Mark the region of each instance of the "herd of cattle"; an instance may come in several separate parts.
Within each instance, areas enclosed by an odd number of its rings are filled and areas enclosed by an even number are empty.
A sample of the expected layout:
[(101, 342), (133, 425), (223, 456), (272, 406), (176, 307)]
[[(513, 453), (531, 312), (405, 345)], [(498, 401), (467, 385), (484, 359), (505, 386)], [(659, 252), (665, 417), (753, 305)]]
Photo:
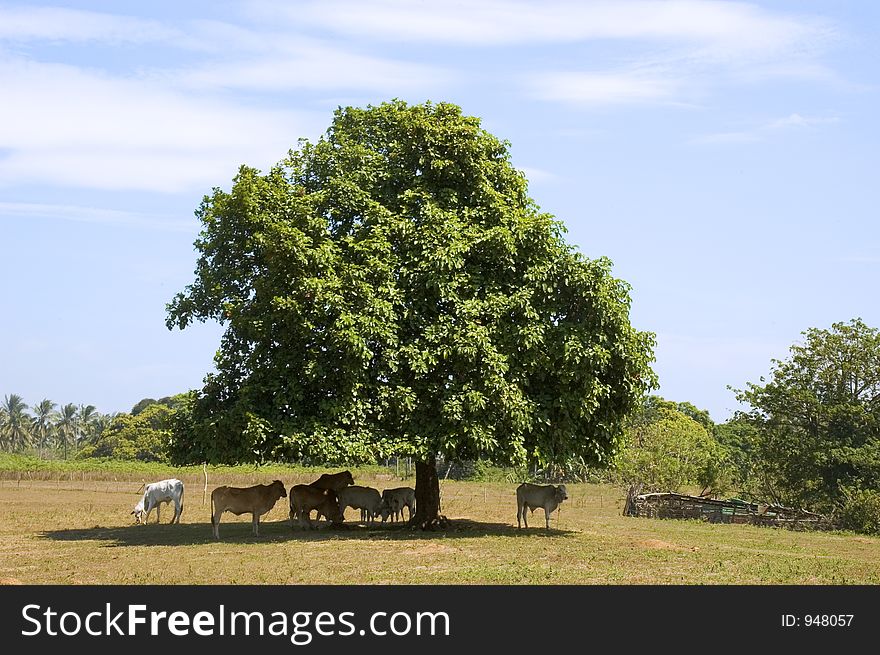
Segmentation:
[[(323, 474), (311, 484), (297, 484), (290, 488), (289, 499), (291, 528), (297, 520), (301, 526), (316, 527), (311, 518), (312, 512), (316, 512), (316, 520), (323, 518), (332, 523), (342, 523), (346, 508), (360, 510), (361, 521), (373, 522), (380, 517), (383, 523), (389, 518), (393, 521), (404, 520), (403, 509), (407, 508), (410, 520), (415, 512), (415, 490), (410, 487), (401, 487), (382, 491), (369, 487), (354, 485), (353, 475), (348, 470), (333, 474)], [(219, 486), (211, 493), (211, 519), (213, 536), (219, 540), (219, 525), (222, 514), (227, 511), (237, 515), (249, 513), (252, 517), (254, 535), (259, 536), (259, 519), (272, 509), (280, 498), (288, 497), (288, 493), (282, 481), (276, 480), (270, 484), (241, 487)], [(178, 523), (183, 510), (184, 484), (178, 479), (168, 479), (146, 485), (145, 492), (132, 511), (137, 523), (146, 523), (152, 510), (156, 509), (157, 523), (160, 522), (160, 504), (174, 502), (175, 512), (170, 523)], [(516, 490), (518, 527), (528, 527), (526, 510), (544, 509), (546, 526), (549, 530), (549, 516), (567, 497), (565, 485), (537, 485), (523, 482)]]

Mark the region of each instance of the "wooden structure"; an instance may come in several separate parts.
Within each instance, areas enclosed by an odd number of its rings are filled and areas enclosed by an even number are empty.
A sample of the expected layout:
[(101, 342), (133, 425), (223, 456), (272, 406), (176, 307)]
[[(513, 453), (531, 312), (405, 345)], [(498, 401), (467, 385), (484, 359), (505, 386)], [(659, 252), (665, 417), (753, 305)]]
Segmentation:
[(818, 529), (830, 529), (834, 526), (822, 515), (803, 510), (775, 505), (765, 505), (749, 502), (736, 498), (724, 500), (673, 493), (656, 493), (634, 494), (630, 489), (623, 515), (639, 517), (685, 519), (699, 519), (714, 523), (734, 523), (784, 527), (797, 530)]

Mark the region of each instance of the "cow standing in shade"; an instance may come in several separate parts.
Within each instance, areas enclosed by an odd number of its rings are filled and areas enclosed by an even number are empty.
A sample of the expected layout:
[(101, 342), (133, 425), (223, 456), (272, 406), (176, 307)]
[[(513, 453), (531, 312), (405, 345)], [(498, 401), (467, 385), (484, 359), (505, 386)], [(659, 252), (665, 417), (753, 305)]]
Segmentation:
[(390, 516), (393, 522), (399, 519), (403, 520), (403, 508), (406, 507), (409, 512), (409, 520), (414, 515), (416, 498), (414, 489), (410, 487), (399, 487), (401, 488), (387, 489), (382, 492), (382, 503), (381, 514), (383, 524)]
[(546, 528), (549, 529), (549, 516), (562, 502), (568, 498), (565, 485), (537, 485), (523, 482), (516, 490), (517, 503), (518, 507), (517, 516), (518, 528), (522, 527), (520, 520), (528, 529), (526, 509), (532, 512), (539, 507), (544, 508)]
[(339, 491), (338, 496), (340, 513), (344, 514), (345, 508), (350, 507), (361, 510), (361, 521), (369, 520), (372, 523), (381, 512), (382, 504), (382, 498), (379, 491), (375, 488), (359, 486), (348, 486)]
[(310, 514), (313, 510), (317, 512), (317, 519), (323, 517), (334, 523), (341, 522), (343, 518), (340, 510), (338, 497), (332, 489), (317, 489), (311, 485), (299, 484), (291, 488), (289, 497), (290, 509), (289, 517), (291, 528), (294, 524), (294, 520), (298, 518), (301, 526), (306, 522), (310, 528), (316, 527), (311, 522)]
[(143, 497), (138, 502), (131, 513), (135, 516), (136, 523), (146, 524), (151, 511), (155, 508), (157, 515), (157, 523), (160, 523), (160, 504), (173, 502), (175, 506), (175, 512), (170, 523), (178, 523), (183, 509), (183, 503), (184, 485), (179, 479), (167, 479), (146, 485)]
[(270, 511), (281, 497), (287, 497), (287, 493), (283, 483), (279, 480), (275, 480), (269, 485), (259, 485), (243, 488), (223, 486), (214, 489), (211, 496), (212, 508), (211, 520), (214, 538), (219, 539), (219, 526), (221, 515), (226, 511), (239, 515), (246, 513), (252, 513), (253, 535), (259, 536), (258, 526), (260, 517)]
[(309, 485), (317, 489), (327, 490), (328, 489), (333, 491), (338, 495), (341, 490), (347, 486), (354, 485), (353, 475), (347, 470), (333, 474), (324, 473), (318, 479)]

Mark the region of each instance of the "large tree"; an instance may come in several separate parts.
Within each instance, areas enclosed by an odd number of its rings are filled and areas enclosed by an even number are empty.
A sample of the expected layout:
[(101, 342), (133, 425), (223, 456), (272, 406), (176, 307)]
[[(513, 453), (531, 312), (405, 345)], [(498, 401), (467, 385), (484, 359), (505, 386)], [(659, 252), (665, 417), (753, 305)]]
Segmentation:
[(745, 415), (756, 428), (753, 447), (754, 461), (753, 466), (767, 493), (780, 502), (794, 503), (829, 511), (842, 499), (845, 489), (862, 487), (876, 489), (880, 483), (880, 332), (857, 318), (847, 323), (835, 323), (828, 329), (811, 328), (803, 332), (804, 342), (791, 346), (787, 360), (774, 360), (770, 380), (750, 385), (737, 396), (753, 409)]
[(430, 526), (439, 514), (439, 487), (434, 458), (490, 458), (499, 463), (562, 462), (576, 455), (597, 466), (607, 463), (619, 444), (623, 420), (652, 382), (652, 334), (636, 331), (629, 322), (629, 285), (611, 276), (607, 258), (588, 260), (563, 240), (564, 227), (529, 199), (525, 177), (511, 163), (508, 146), (481, 128), (480, 121), (448, 103), (413, 105), (395, 101), (376, 106), (338, 109), (329, 130), (317, 143), (303, 142), (267, 174), (242, 166), (229, 193), (215, 188), (196, 212), (204, 227), (195, 245), (199, 253), (195, 281), (169, 303), (167, 326), (184, 328), (194, 320), (216, 319), (226, 327), (216, 358), (217, 373), (209, 375), (191, 408), (190, 427), (173, 448), (180, 459), (221, 461), (290, 458), (339, 463), (399, 453), (416, 457), (417, 523)]

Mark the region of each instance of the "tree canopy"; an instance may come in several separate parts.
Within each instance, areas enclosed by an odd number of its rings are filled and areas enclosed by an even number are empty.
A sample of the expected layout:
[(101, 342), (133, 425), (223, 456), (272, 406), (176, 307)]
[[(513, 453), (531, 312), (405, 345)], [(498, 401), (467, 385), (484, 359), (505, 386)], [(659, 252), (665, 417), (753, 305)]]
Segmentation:
[(847, 323), (835, 323), (828, 329), (811, 328), (803, 332), (804, 342), (792, 345), (787, 360), (774, 360), (770, 380), (750, 385), (737, 396), (753, 408), (746, 416), (756, 427), (753, 464), (768, 493), (778, 500), (823, 509), (830, 509), (845, 495), (844, 490), (864, 487), (876, 489), (880, 483), (880, 332), (857, 318)]
[(704, 492), (723, 493), (730, 484), (732, 471), (726, 448), (713, 438), (714, 424), (706, 411), (698, 409), (689, 402), (675, 403), (656, 396), (648, 396), (627, 424), (625, 444), (617, 460), (618, 472), (621, 480), (628, 486), (643, 491), (677, 492), (687, 485), (699, 485)]
[(609, 259), (587, 259), (564, 241), (564, 225), (539, 209), (527, 193), (527, 179), (512, 165), (507, 144), (480, 128), (480, 120), (447, 103), (411, 105), (396, 100), (376, 106), (338, 109), (326, 134), (314, 144), (304, 140), (267, 174), (243, 165), (228, 192), (215, 188), (197, 210), (203, 229), (195, 244), (199, 254), (194, 281), (168, 305), (167, 326), (184, 328), (194, 320), (215, 319), (226, 327), (216, 358), (217, 372), (208, 376), (192, 407), (192, 428), (174, 448), (180, 458), (194, 460), (310, 459), (329, 463), (375, 459), (395, 452), (430, 461), (439, 453), (451, 459), (485, 456), (499, 463), (550, 462), (578, 456), (595, 465), (605, 464), (618, 446), (624, 418), (654, 380), (651, 370), (653, 334), (634, 330), (629, 321), (629, 286), (611, 276)]

